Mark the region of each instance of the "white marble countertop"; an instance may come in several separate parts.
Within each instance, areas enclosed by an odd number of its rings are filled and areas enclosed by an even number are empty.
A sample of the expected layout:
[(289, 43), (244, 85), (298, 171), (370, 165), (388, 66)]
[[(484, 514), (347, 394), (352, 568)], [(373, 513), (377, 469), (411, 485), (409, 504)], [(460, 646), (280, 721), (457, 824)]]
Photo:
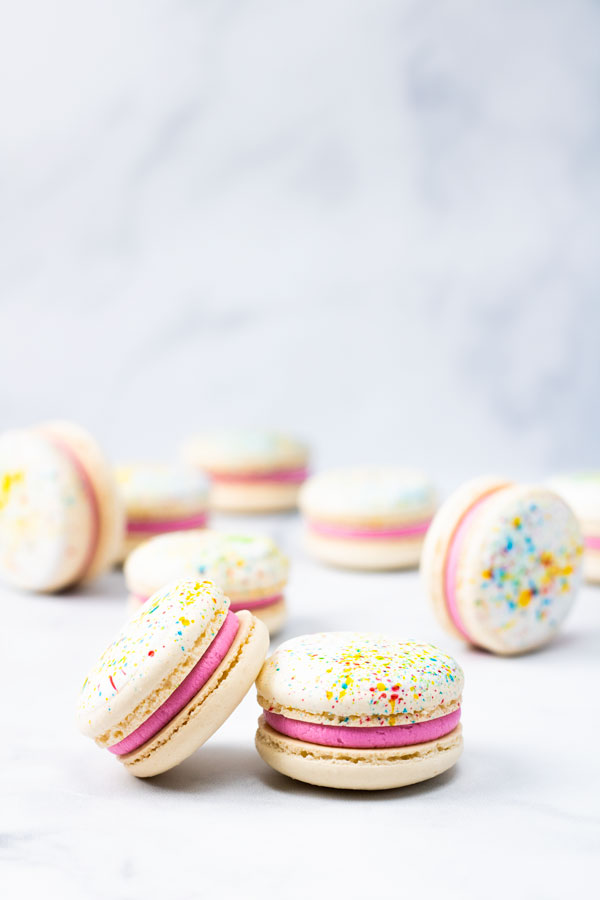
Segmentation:
[(270, 770), (254, 752), (253, 738), (258, 710), (253, 691), (209, 743), (176, 769), (150, 781), (135, 780), (112, 758), (74, 730), (74, 709), (79, 686), (88, 668), (126, 615), (122, 573), (115, 571), (80, 592), (56, 597), (36, 597), (3, 590), (0, 596), (4, 616), (0, 660), (3, 706), (0, 778), (0, 847), (2, 896), (133, 900), (152, 897), (264, 897), (269, 891), (285, 899), (341, 893), (350, 897), (411, 895), (477, 900), (507, 896), (550, 900), (587, 894), (600, 830), (598, 690), (600, 675), (600, 589), (585, 588), (562, 634), (550, 648), (522, 658), (502, 659), (464, 647), (441, 632), (427, 607), (417, 573), (363, 574), (332, 570), (306, 559), (295, 516), (248, 523), (275, 534), (293, 558), (288, 627), (274, 642), (307, 631), (338, 628), (388, 630), (405, 637), (430, 640), (456, 655), (467, 674), (463, 713), (465, 752), (455, 769), (425, 784), (378, 794), (330, 791), (296, 783)]

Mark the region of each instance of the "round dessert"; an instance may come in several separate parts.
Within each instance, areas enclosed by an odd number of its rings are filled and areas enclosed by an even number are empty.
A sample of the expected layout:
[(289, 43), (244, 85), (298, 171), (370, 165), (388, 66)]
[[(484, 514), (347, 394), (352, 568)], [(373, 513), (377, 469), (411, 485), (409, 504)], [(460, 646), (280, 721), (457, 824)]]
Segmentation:
[(424, 537), (435, 510), (436, 503), (435, 490), (426, 476), (420, 472), (396, 467), (370, 466), (328, 471), (310, 478), (300, 492), (299, 504), (306, 523), (306, 541), (309, 551), (324, 562), (341, 567), (376, 570), (398, 569), (418, 566)]
[(35, 427), (5, 432), (0, 438), (0, 577), (9, 583), (24, 589), (43, 592), (57, 591), (94, 577), (110, 567), (115, 562), (123, 537), (124, 517), (120, 496), (110, 465), (91, 436), (78, 426), (65, 422), (52, 422)]
[(549, 486), (559, 494), (572, 508), (579, 521), (583, 536), (585, 549), (584, 558), (584, 575), (589, 581), (600, 582), (600, 471), (590, 471), (567, 475), (557, 476), (549, 480)]
[(288, 560), (269, 537), (229, 534), (206, 530), (166, 534), (146, 542), (130, 555), (125, 566), (125, 577), (131, 597), (131, 604), (138, 607), (161, 586), (176, 579), (193, 578), (200, 576), (218, 584), (229, 598), (232, 611), (249, 610), (265, 623), (272, 634), (281, 628), (286, 616), (284, 592), (288, 576)]
[(396, 788), (435, 777), (455, 764), (463, 749), (460, 719), (464, 674), (454, 659), (428, 644), (398, 641), (381, 634), (338, 632), (300, 636), (283, 643), (266, 661), (257, 679), (257, 699), (263, 710), (256, 736), (256, 748), (265, 762), (283, 774), (302, 781), (329, 787), (366, 790)]
[(238, 430), (207, 433), (190, 439), (183, 447), (183, 457), (187, 463), (206, 472), (211, 482), (211, 506), (218, 510), (245, 513), (258, 513), (280, 511), (296, 507), (299, 487), (307, 477), (308, 453), (307, 447), (290, 436), (275, 432), (252, 430)]
[(139, 462), (134, 464), (117, 466), (116, 476), (124, 501), (127, 515), (126, 534), (121, 556), (122, 561), (139, 544), (153, 536), (167, 532), (204, 528), (207, 524), (207, 514), (209, 487), (208, 481), (199, 471), (181, 464)]
[(479, 478), (464, 485), (452, 495), (440, 509), (431, 526), (424, 546), (422, 568), (427, 590), (438, 619), (448, 632), (479, 647), (504, 655), (523, 653), (546, 644), (553, 638), (571, 608), (580, 584), (583, 552), (582, 538), (578, 524), (569, 506), (555, 493), (542, 486), (518, 485), (496, 478)]
[(268, 646), (268, 634), (265, 626), (246, 611), (236, 614), (230, 611), (228, 598), (211, 582), (188, 581), (173, 584), (156, 593), (130, 620), (103, 653), (81, 687), (77, 718), (80, 730), (118, 758), (132, 774), (142, 778), (159, 774), (177, 765), (208, 740), (236, 708), (251, 687), (265, 658)]

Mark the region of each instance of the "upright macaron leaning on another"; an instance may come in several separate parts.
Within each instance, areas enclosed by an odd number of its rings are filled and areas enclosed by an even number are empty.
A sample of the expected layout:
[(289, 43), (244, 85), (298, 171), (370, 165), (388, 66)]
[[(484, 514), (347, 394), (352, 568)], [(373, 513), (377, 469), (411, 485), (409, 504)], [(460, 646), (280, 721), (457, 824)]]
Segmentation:
[(126, 533), (121, 556), (122, 560), (138, 545), (149, 538), (167, 532), (204, 528), (208, 521), (209, 483), (205, 476), (197, 470), (179, 463), (161, 463), (139, 462), (116, 467), (116, 477), (123, 497), (127, 516)]
[(203, 577), (217, 583), (230, 599), (232, 611), (248, 609), (266, 624), (271, 634), (281, 628), (286, 616), (285, 589), (288, 577), (288, 560), (271, 539), (263, 536), (241, 535), (206, 530), (166, 534), (148, 541), (130, 555), (125, 566), (125, 576), (133, 605), (138, 606), (163, 585), (175, 579)]
[(104, 652), (83, 683), (77, 714), (79, 729), (118, 758), (132, 774), (142, 778), (159, 774), (177, 765), (204, 743), (225, 721), (250, 689), (263, 662), (268, 648), (267, 628), (246, 610), (237, 614), (230, 611), (228, 598), (211, 582), (190, 581), (173, 584), (156, 593), (130, 620)]
[(555, 476), (548, 482), (551, 489), (555, 490), (572, 508), (579, 521), (583, 535), (585, 548), (584, 561), (584, 575), (589, 581), (600, 582), (600, 470)]
[(438, 619), (449, 633), (479, 647), (504, 655), (522, 653), (543, 646), (555, 636), (572, 606), (580, 585), (584, 545), (579, 527), (572, 510), (558, 495), (542, 486), (516, 484), (497, 478), (479, 478), (462, 486), (441, 507), (428, 533), (423, 553), (422, 569), (427, 591)]
[(435, 777), (455, 764), (462, 751), (461, 705), (464, 677), (461, 669), (454, 659), (428, 644), (398, 641), (384, 635), (366, 633), (336, 632), (302, 636), (285, 642), (267, 660), (257, 679), (258, 701), (263, 710), (256, 736), (256, 748), (265, 762), (283, 774), (302, 781), (328, 787), (369, 790), (395, 788)]
[(185, 461), (207, 473), (211, 481), (211, 507), (227, 512), (256, 513), (276, 512), (296, 508), (299, 487), (307, 477), (309, 456), (307, 447), (291, 436), (276, 432), (257, 430), (236, 430), (212, 432), (188, 439), (182, 450)]
[(391, 466), (367, 466), (327, 471), (311, 477), (301, 491), (299, 501), (306, 525), (306, 541), (309, 551), (326, 563), (349, 568), (377, 570), (399, 569), (418, 566), (424, 537), (436, 507), (436, 492), (430, 480), (422, 472)]
[(123, 539), (124, 517), (122, 504), (111, 466), (92, 437), (80, 427), (68, 422), (50, 422), (35, 427), (9, 431), (0, 436), (0, 577), (7, 582), (25, 589), (43, 592), (58, 591), (101, 574), (115, 562)]

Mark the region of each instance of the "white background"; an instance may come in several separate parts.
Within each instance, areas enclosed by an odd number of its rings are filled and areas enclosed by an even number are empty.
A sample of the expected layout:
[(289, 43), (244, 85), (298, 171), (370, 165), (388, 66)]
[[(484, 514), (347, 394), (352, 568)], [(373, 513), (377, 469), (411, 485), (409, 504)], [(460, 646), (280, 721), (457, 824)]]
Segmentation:
[[(59, 415), (87, 424), (115, 458), (173, 456), (182, 437), (206, 425), (257, 422), (289, 427), (313, 443), (317, 465), (380, 460), (423, 465), (445, 490), (472, 474), (493, 470), (532, 479), (556, 469), (600, 464), (598, 222), (600, 195), (600, 10), (592, 0), (508, 0), (494, 3), (388, 0), (288, 3), (243, 0), (53, 3), (25, 0), (5, 12), (0, 37), (0, 424), (10, 426)], [(465, 707), (466, 754), (455, 774), (393, 796), (357, 797), (294, 787), (267, 773), (252, 750), (254, 703), (251, 699), (201, 754), (155, 785), (137, 783), (72, 731), (71, 710), (83, 673), (123, 616), (122, 583), (116, 573), (88, 588), (84, 599), (1, 596), (6, 613), (1, 664), (4, 707), (0, 863), (10, 875), (10, 896), (44, 887), (49, 896), (134, 898), (178, 890), (179, 896), (240, 895), (419, 890), (421, 895), (562, 897), (588, 880), (591, 848), (599, 826), (595, 673), (598, 662), (598, 591), (587, 590), (562, 640), (543, 654), (506, 662), (454, 647), (468, 674)], [(310, 565), (301, 554), (294, 519), (267, 523), (293, 552), (292, 619), (284, 636), (325, 627), (382, 627), (453, 648), (428, 615), (416, 576), (349, 576)]]

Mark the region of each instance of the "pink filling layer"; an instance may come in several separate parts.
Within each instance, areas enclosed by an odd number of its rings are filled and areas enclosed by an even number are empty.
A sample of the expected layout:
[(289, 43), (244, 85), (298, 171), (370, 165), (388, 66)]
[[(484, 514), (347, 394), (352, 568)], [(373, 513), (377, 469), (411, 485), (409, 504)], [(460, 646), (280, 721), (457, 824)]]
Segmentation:
[(588, 536), (584, 538), (584, 543), (587, 548), (592, 550), (596, 550), (600, 551), (600, 536)]
[(205, 512), (194, 516), (178, 519), (154, 520), (141, 520), (129, 519), (127, 525), (127, 534), (148, 534), (161, 533), (199, 528), (205, 527), (207, 523), (207, 516)]
[[(271, 606), (283, 600), (283, 594), (276, 595), (250, 600), (235, 602), (230, 602), (230, 611), (235, 612), (246, 610), (251, 610)], [(137, 594), (131, 595), (141, 604), (146, 603), (149, 597)]]
[(310, 529), (315, 532), (326, 536), (346, 538), (364, 538), (369, 539), (402, 538), (424, 535), (428, 529), (431, 519), (409, 524), (403, 526), (378, 529), (373, 529), (342, 525), (338, 523), (334, 524), (321, 521), (310, 520), (308, 524)]
[(479, 498), (469, 509), (460, 522), (451, 539), (446, 558), (444, 578), (445, 598), (447, 610), (454, 625), (467, 641), (472, 641), (463, 623), (459, 613), (456, 590), (458, 568), (466, 536), (472, 521), (479, 510), (496, 491), (492, 491)]
[(108, 748), (111, 753), (118, 755), (124, 755), (137, 749), (152, 738), (184, 708), (202, 688), (223, 660), (230, 648), (239, 629), (239, 621), (233, 613), (229, 611), (219, 631), (199, 661), (181, 683), (161, 706), (142, 724), (123, 740)]
[(264, 482), (283, 483), (300, 483), (306, 480), (308, 476), (308, 472), (307, 468), (298, 468), (296, 469), (283, 469), (261, 472), (230, 473), (218, 472), (210, 472), (210, 477), (215, 481), (229, 483), (260, 483)]
[(93, 483), (85, 466), (70, 446), (59, 438), (52, 434), (45, 433), (46, 438), (61, 452), (67, 457), (77, 472), (83, 487), (89, 505), (91, 518), (91, 530), (89, 544), (80, 570), (75, 580), (83, 578), (93, 562), (98, 546), (100, 531), (100, 511), (98, 497)]
[(273, 712), (263, 711), (267, 724), (275, 730), (292, 738), (320, 745), (335, 747), (344, 747), (356, 749), (374, 749), (406, 746), (425, 742), (439, 738), (451, 732), (459, 724), (460, 708), (449, 714), (423, 722), (408, 725), (386, 726), (381, 727), (371, 726), (362, 727), (325, 725), (295, 720)]

